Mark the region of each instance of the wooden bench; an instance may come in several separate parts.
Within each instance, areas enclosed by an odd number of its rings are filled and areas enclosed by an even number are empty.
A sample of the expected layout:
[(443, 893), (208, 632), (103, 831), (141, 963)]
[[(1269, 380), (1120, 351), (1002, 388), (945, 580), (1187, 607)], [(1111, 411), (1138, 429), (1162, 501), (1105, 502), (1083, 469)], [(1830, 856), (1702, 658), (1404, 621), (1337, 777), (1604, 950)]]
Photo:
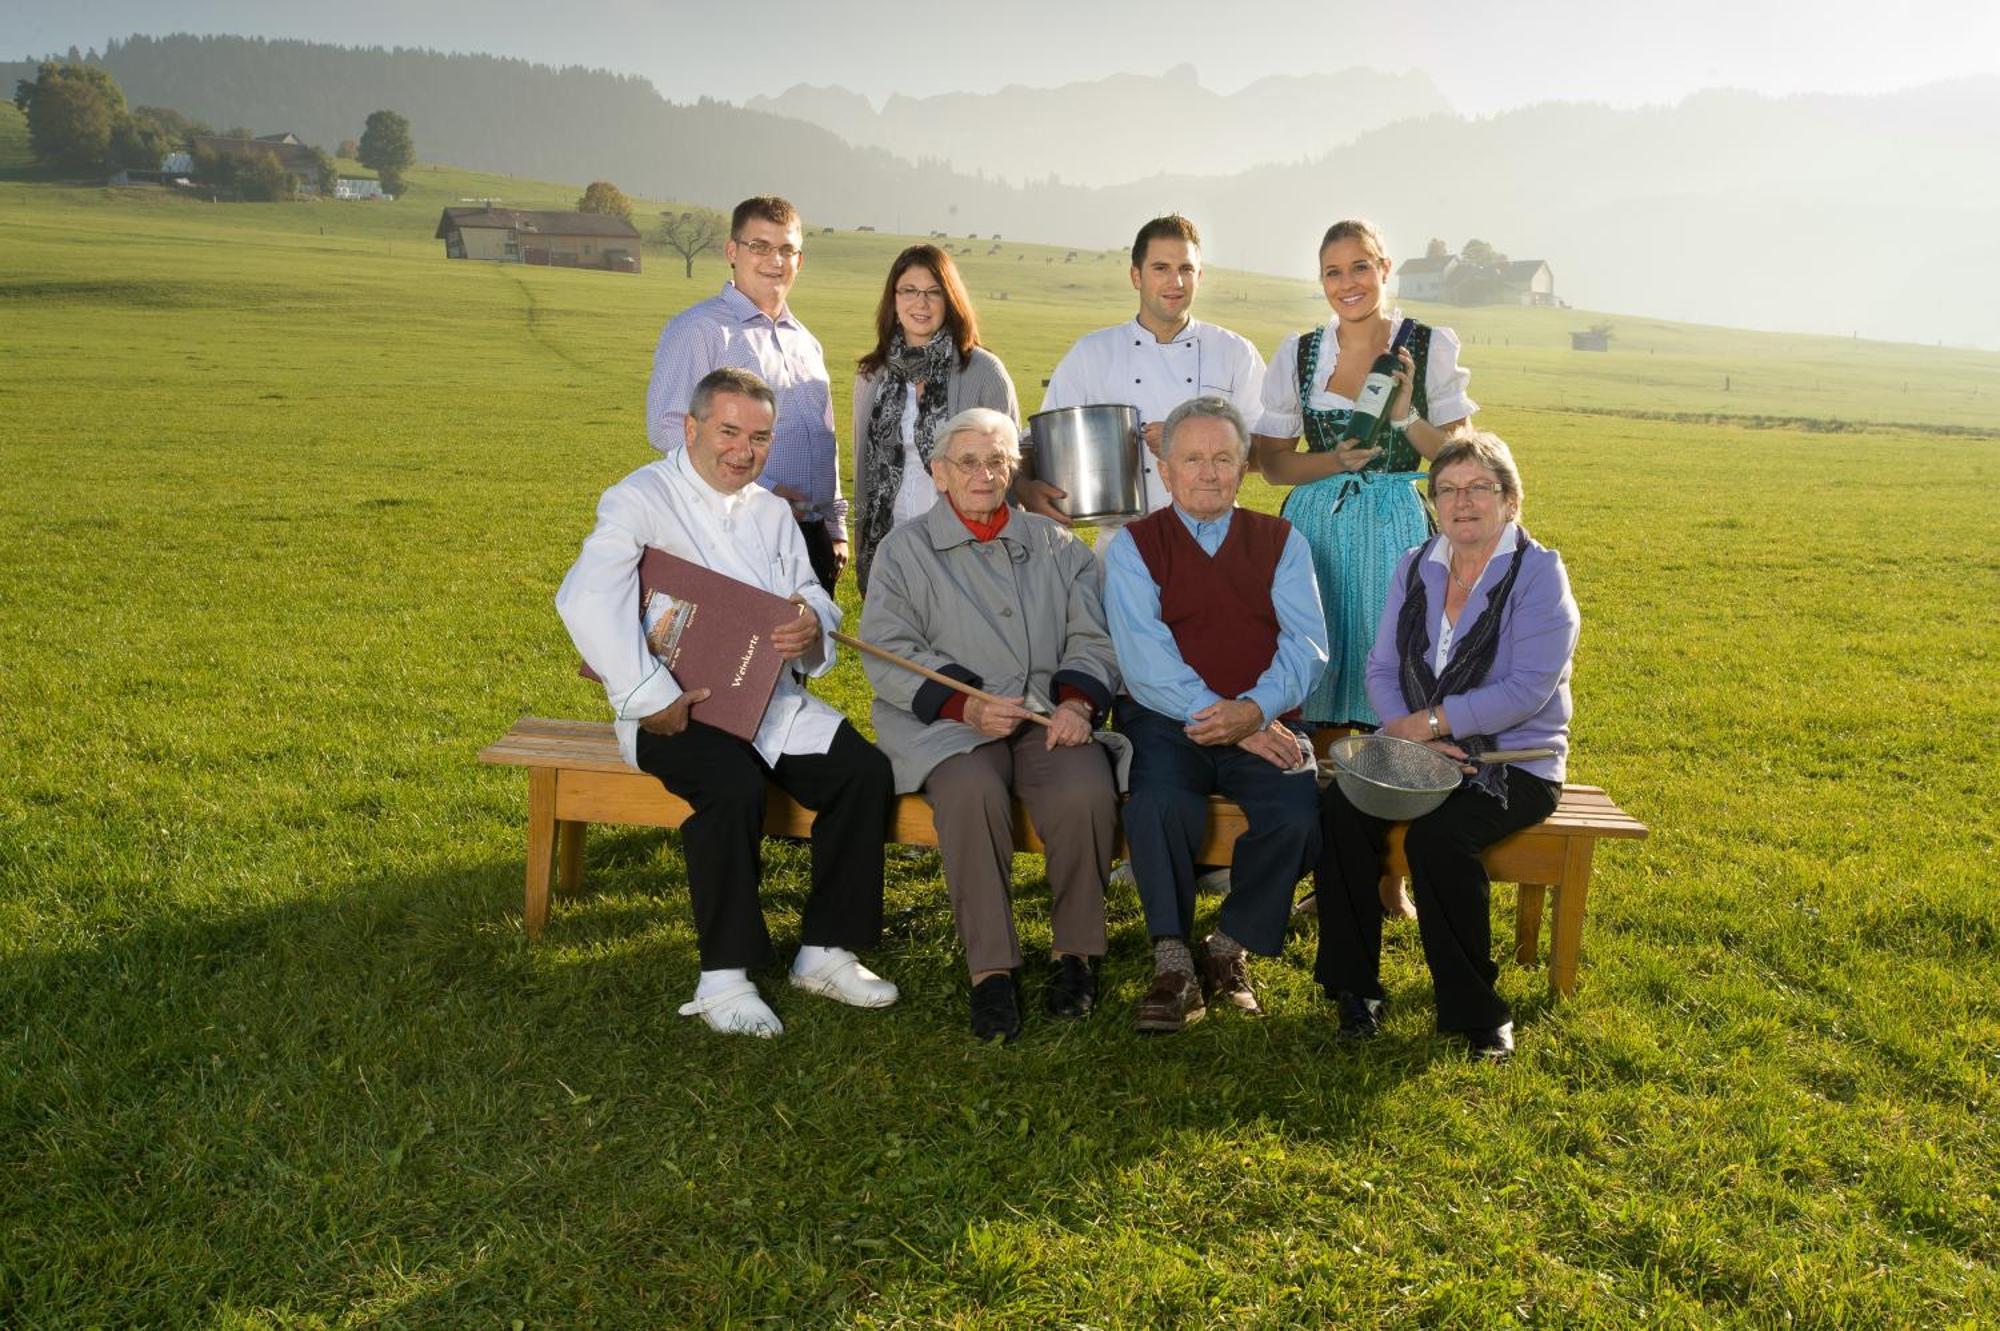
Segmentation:
[[(582, 888), (584, 832), (591, 823), (677, 827), (692, 810), (652, 777), (624, 764), (609, 723), (524, 718), (479, 755), (482, 762), (528, 768), (529, 790), (524, 926), (529, 938), (539, 937), (547, 921), (553, 868), (554, 886), (568, 894)], [(1536, 964), (1545, 898), (1553, 894), (1549, 976), (1552, 993), (1565, 997), (1574, 991), (1595, 843), (1601, 839), (1642, 839), (1646, 826), (1625, 813), (1599, 788), (1569, 784), (1551, 818), (1489, 847), (1483, 860), (1495, 881), (1518, 883), (1516, 959), (1522, 965)], [(1213, 796), (1207, 836), (1196, 862), (1227, 865), (1246, 820), (1236, 804)], [(928, 804), (912, 794), (898, 798), (892, 841), (933, 847), (937, 840)], [(766, 834), (801, 838), (809, 833), (814, 815), (774, 788), (766, 805)], [(1388, 872), (1406, 873), (1400, 824), (1391, 831), (1385, 867)], [(1016, 844), (1028, 852), (1042, 849), (1023, 810), (1016, 805)]]

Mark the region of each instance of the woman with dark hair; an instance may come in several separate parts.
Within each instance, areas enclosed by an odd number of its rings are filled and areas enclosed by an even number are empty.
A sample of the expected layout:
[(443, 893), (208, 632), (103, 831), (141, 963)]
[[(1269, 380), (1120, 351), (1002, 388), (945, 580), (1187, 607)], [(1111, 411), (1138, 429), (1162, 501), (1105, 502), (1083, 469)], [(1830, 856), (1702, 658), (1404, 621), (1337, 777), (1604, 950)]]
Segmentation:
[(952, 258), (936, 246), (922, 243), (903, 250), (892, 264), (876, 310), (876, 345), (858, 361), (853, 397), (854, 495), (857, 585), (865, 597), (874, 550), (892, 527), (929, 512), (939, 497), (929, 471), (939, 424), (971, 407), (987, 407), (1020, 421), (1015, 388), (1002, 362), (980, 345), (976, 315)]
[[(1565, 776), (1572, 705), (1570, 680), (1580, 621), (1560, 555), (1534, 541), (1519, 523), (1524, 489), (1507, 445), (1491, 434), (1472, 432), (1438, 449), (1428, 479), (1443, 531), (1403, 556), (1393, 575), (1367, 662), (1366, 686), (1383, 735), (1428, 745), (1461, 762), (1467, 778), (1440, 806), (1408, 824), (1404, 847), (1416, 896), (1422, 949), (1435, 986), (1437, 1028), (1462, 1035), (1475, 1058), (1502, 1060), (1514, 1049), (1510, 1009), (1495, 987), (1498, 971), (1491, 953), (1489, 883), (1480, 855), (1486, 847), (1554, 812)], [(1381, 924), (1376, 875), (1389, 824), (1355, 808), (1334, 784), (1322, 792), (1322, 851), (1316, 874), (1320, 934), (1315, 976), (1338, 1008), (1341, 1035), (1364, 1040), (1377, 1034), (1386, 1001), (1380, 977)], [(1547, 749), (1551, 756), (1475, 766), (1466, 761), (1486, 751)]]

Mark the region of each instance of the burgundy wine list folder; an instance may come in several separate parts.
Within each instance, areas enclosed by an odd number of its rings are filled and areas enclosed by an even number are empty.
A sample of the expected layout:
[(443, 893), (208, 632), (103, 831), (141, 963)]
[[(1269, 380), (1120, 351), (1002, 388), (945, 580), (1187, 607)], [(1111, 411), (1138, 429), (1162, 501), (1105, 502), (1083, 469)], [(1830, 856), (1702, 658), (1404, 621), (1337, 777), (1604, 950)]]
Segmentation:
[[(800, 607), (782, 597), (656, 548), (647, 546), (639, 563), (640, 611), (649, 647), (684, 690), (708, 688), (711, 696), (691, 708), (691, 718), (749, 741), (754, 737), (785, 663), (770, 643), (771, 631), (800, 613)], [(585, 662), (578, 672), (591, 679), (602, 680)]]

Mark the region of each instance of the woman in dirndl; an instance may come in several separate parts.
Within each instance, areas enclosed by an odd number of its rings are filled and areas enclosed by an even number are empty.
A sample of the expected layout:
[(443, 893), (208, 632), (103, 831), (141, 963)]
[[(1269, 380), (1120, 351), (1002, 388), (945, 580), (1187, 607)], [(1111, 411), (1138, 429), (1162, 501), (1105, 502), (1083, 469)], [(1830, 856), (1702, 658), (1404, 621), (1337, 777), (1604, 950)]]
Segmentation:
[(1302, 706), (1303, 719), (1322, 728), (1373, 730), (1380, 721), (1366, 694), (1366, 664), (1394, 569), (1403, 553), (1426, 538), (1434, 528), (1418, 487), (1424, 462), (1467, 427), (1476, 405), (1465, 392), (1469, 373), (1458, 365), (1458, 338), (1450, 329), (1417, 324), (1404, 351), (1377, 447), (1342, 446), (1356, 398), (1376, 358), (1388, 350), (1404, 316), (1386, 304), (1385, 287), (1392, 265), (1377, 231), (1368, 221), (1340, 220), (1326, 232), (1319, 250), (1319, 275), (1332, 315), (1325, 325), (1289, 337), (1281, 344), (1265, 377), (1254, 446), (1264, 477), (1274, 484), (1293, 486), (1281, 510), (1311, 547), (1329, 635), (1330, 661), (1319, 683)]

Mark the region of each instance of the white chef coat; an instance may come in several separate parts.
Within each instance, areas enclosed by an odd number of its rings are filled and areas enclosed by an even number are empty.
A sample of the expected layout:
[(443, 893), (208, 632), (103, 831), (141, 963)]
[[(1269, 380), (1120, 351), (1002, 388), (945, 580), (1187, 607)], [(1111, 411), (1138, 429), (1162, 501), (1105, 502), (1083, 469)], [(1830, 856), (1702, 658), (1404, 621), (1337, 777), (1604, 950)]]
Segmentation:
[(639, 559), (649, 545), (781, 596), (801, 595), (823, 629), (818, 644), (781, 673), (752, 744), (767, 764), (786, 754), (827, 753), (844, 714), (806, 692), (796, 670), (805, 667), (814, 678), (832, 669), (835, 653), (828, 632), (840, 626), (842, 614), (818, 582), (789, 504), (754, 482), (732, 496), (714, 489), (696, 473), (683, 448), (638, 470), (607, 490), (598, 505), (597, 522), (556, 594), (556, 606), (580, 654), (604, 682), (622, 758), (635, 766), (639, 720), (670, 706), (683, 690), (646, 643), (639, 611)]
[[(1071, 347), (1053, 372), (1040, 410), (1046, 411), (1085, 405), (1126, 404), (1139, 409), (1141, 426), (1164, 420), (1173, 409), (1192, 397), (1211, 395), (1228, 399), (1243, 415), (1247, 428), (1254, 428), (1261, 411), (1261, 391), (1265, 369), (1263, 359), (1247, 338), (1214, 325), (1192, 319), (1171, 342), (1162, 343), (1134, 317), (1125, 323), (1086, 334)], [(1142, 450), (1147, 512), (1165, 507), (1171, 501), (1157, 473), (1157, 460), (1149, 450)]]

